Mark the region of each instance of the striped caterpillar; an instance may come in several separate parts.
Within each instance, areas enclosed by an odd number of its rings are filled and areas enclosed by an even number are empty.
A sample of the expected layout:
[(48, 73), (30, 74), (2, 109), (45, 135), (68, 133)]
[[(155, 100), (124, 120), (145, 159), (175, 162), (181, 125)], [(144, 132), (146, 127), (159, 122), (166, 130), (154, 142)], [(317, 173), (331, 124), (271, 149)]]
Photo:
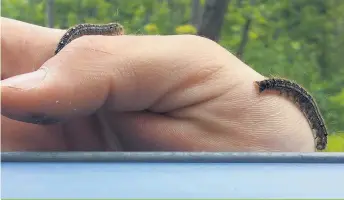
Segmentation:
[(316, 145), (316, 150), (322, 150), (326, 149), (328, 132), (323, 118), (317, 105), (313, 98), (306, 90), (296, 83), (289, 80), (283, 79), (272, 78), (261, 81), (255, 81), (259, 88), (259, 94), (266, 90), (273, 90), (278, 91), (282, 94), (286, 94), (288, 97), (292, 97), (294, 103), (296, 103), (307, 119), (309, 124), (313, 131), (315, 135)]
[(55, 51), (55, 55), (60, 52), (63, 48), (73, 40), (82, 36), (87, 35), (122, 35), (124, 34), (124, 30), (123, 26), (118, 23), (111, 23), (107, 24), (103, 24), (99, 25), (95, 24), (79, 24), (75, 26), (68, 29), (67, 31), (60, 40), (57, 47)]

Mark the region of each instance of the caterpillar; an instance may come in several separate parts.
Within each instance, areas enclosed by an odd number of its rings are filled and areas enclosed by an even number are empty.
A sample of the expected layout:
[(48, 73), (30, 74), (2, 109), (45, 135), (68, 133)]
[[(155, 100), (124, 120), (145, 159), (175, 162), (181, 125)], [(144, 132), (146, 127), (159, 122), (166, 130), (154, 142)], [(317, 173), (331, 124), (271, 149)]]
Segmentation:
[(276, 78), (273, 78), (255, 82), (258, 86), (259, 90), (259, 94), (267, 90), (273, 90), (278, 91), (282, 94), (286, 94), (288, 97), (292, 97), (293, 100), (298, 106), (306, 118), (315, 135), (316, 147), (317, 150), (322, 150), (326, 149), (328, 132), (323, 118), (319, 109), (314, 99), (306, 90), (296, 83), (289, 80)]
[(124, 29), (122, 25), (118, 23), (111, 23), (107, 24), (79, 24), (68, 29), (66, 32), (62, 37), (59, 42), (55, 51), (55, 55), (60, 52), (63, 48), (73, 40), (82, 36), (87, 35), (123, 35), (124, 33)]

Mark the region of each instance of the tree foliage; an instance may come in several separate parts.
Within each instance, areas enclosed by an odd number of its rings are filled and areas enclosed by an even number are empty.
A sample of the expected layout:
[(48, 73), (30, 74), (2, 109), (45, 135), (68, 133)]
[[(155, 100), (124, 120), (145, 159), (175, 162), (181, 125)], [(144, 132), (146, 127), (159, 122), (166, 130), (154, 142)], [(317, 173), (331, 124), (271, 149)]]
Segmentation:
[[(344, 134), (344, 69), (343, 65), (344, 61), (344, 1), (338, 0), (283, 0), (278, 1), (270, 0), (229, 0), (220, 31), (219, 43), (263, 75), (283, 77), (297, 81), (312, 93), (321, 109), (330, 132), (333, 138), (344, 138), (340, 133)], [(53, 21), (54, 27), (65, 29), (78, 23), (105, 23), (117, 21), (125, 26), (127, 34), (196, 34), (202, 26), (202, 18), (200, 13), (205, 12), (203, 8), (214, 0), (139, 0), (133, 1), (113, 0), (2, 0), (2, 16), (40, 25), (45, 26)], [(344, 147), (334, 149), (344, 151)], [(46, 6), (49, 1), (53, 6)], [(208, 28), (213, 28), (211, 23)]]

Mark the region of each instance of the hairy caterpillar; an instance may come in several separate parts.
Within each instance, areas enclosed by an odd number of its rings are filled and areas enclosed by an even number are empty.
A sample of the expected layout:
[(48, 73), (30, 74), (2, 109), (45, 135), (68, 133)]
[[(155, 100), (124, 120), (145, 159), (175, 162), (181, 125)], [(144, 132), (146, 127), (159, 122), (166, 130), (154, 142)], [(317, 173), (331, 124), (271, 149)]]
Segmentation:
[(124, 30), (123, 26), (118, 23), (110, 23), (108, 24), (103, 24), (99, 25), (95, 24), (80, 24), (70, 28), (67, 31), (60, 40), (57, 47), (55, 51), (55, 55), (59, 52), (68, 44), (73, 40), (82, 36), (87, 35), (122, 35), (124, 34)]
[(261, 93), (266, 90), (273, 90), (278, 91), (282, 94), (286, 94), (288, 97), (292, 97), (294, 103), (296, 103), (307, 119), (311, 128), (315, 134), (316, 146), (316, 150), (322, 150), (326, 149), (328, 132), (323, 118), (317, 105), (313, 98), (306, 90), (296, 83), (289, 80), (283, 79), (272, 78), (261, 81), (255, 81), (259, 88), (259, 92)]

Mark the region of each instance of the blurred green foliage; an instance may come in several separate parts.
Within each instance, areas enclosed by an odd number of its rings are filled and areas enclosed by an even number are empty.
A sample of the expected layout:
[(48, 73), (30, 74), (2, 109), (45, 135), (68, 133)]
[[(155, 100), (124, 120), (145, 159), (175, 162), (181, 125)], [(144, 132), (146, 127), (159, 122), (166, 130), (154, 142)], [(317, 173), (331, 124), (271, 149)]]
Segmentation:
[(324, 151), (329, 152), (344, 152), (344, 133), (337, 133), (329, 136), (328, 141), (329, 144), (326, 150)]
[[(244, 48), (241, 59), (265, 76), (275, 75), (294, 80), (302, 85), (313, 94), (325, 118), (330, 134), (328, 151), (344, 151), (344, 69), (343, 65), (344, 61), (344, 1), (338, 0), (286, 0), (282, 1), (266, 0), (231, 0), (226, 13), (219, 43), (233, 53), (236, 54), (244, 38), (244, 25), (251, 20), (247, 35), (248, 40)], [(124, 25), (127, 34), (196, 34), (197, 28), (190, 22), (193, 11), (192, 0), (107, 0), (53, 0), (54, 27), (65, 29), (78, 23), (105, 23), (117, 21)], [(45, 26), (47, 22), (46, 5), (48, 0), (2, 0), (2, 16), (40, 25)], [(201, 6), (205, 1), (201, 0)]]

